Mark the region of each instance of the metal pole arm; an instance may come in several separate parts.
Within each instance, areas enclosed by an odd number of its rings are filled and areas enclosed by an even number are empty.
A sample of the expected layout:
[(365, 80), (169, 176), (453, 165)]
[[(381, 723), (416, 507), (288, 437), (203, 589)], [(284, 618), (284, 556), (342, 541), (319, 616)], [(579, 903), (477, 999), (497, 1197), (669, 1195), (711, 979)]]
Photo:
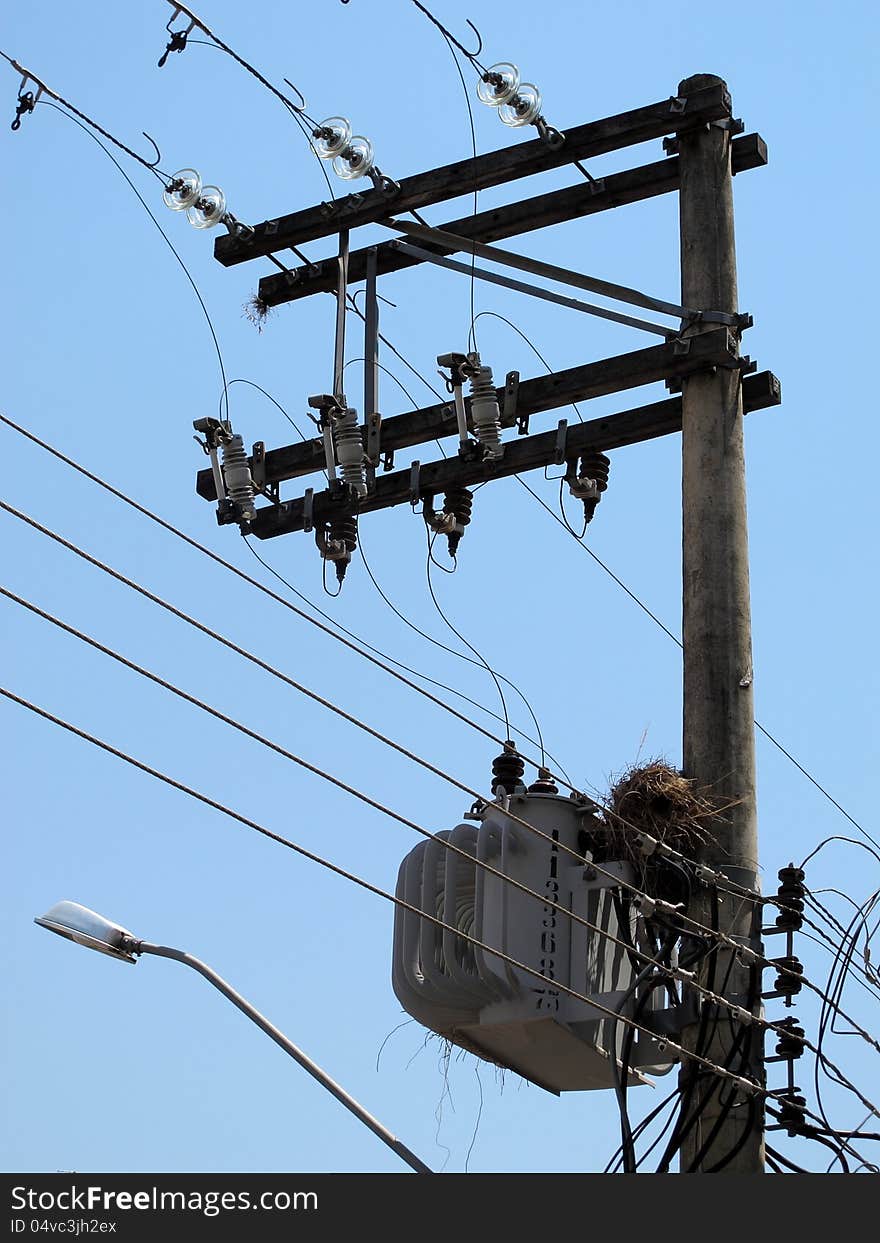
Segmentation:
[(352, 1113), (417, 1173), (434, 1173), (425, 1164), (289, 1039), (218, 974), (204, 962), (181, 950), (132, 939), (128, 948), (135, 954), (149, 954), (175, 960), (192, 968), (204, 977)]

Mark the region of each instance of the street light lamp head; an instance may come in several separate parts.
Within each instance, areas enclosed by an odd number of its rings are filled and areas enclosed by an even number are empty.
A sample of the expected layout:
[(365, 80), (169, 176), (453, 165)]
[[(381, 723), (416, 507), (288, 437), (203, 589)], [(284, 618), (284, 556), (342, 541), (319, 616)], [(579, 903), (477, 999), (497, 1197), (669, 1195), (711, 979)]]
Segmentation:
[(129, 931), (87, 908), (71, 901), (63, 901), (54, 905), (44, 916), (35, 918), (35, 923), (81, 945), (98, 951), (123, 961), (134, 963), (138, 960), (130, 949), (137, 941)]

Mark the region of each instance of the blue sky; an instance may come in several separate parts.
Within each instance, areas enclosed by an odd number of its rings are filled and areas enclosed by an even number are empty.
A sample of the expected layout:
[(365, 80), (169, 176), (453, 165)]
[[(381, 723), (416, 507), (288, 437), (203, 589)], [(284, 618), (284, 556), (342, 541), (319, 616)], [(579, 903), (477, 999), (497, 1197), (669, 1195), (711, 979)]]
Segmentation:
[[(134, 969), (65, 946), (30, 920), (64, 896), (113, 916), (145, 938), (181, 946), (208, 960), (427, 1161), (454, 1170), (600, 1170), (618, 1142), (613, 1093), (553, 1097), (461, 1058), (443, 1073), (437, 1044), (404, 1019), (389, 983), (392, 908), (8, 703), (0, 706), (5, 741), (7, 861), (3, 890), (10, 1126), (0, 1157), (7, 1170), (397, 1171), (398, 1161), (201, 980), (172, 963), (146, 959)], [(744, 349), (783, 380), (783, 406), (749, 416), (746, 428), (757, 717), (870, 831), (876, 830), (876, 408), (873, 329), (877, 172), (864, 133), (877, 104), (869, 49), (877, 43), (876, 7), (793, 2), (700, 8), (698, 21), (642, 1), (603, 8), (561, 0), (542, 13), (494, 0), (444, 0), (437, 13), (464, 38), (468, 16), (482, 29), (487, 61), (513, 59), (543, 90), (547, 120), (565, 127), (665, 98), (696, 71), (723, 75), (746, 127), (768, 140), (770, 164), (735, 180), (741, 307), (756, 317)], [(3, 411), (228, 559), (265, 578), (233, 528), (219, 528), (192, 486), (203, 459), (192, 439), (192, 419), (215, 413), (221, 389), (217, 356), (200, 307), (170, 251), (117, 169), (71, 121), (44, 107), (2, 136), (6, 212)], [(480, 491), (455, 575), (434, 584), (451, 621), (530, 698), (549, 745), (577, 782), (601, 790), (641, 752), (680, 760), (680, 651), (511, 479)], [(217, 50), (193, 45), (158, 71), (169, 7), (157, 0), (100, 14), (84, 5), (35, 0), (7, 17), (1, 46), (135, 149), (150, 132), (168, 170), (191, 165), (224, 188), (233, 213), (254, 222), (327, 197), (315, 162), (284, 109)], [(387, 889), (415, 838), (398, 826), (4, 601), (4, 685)], [(6, 500), (477, 788), (487, 787), (493, 746), (1, 426)], [(3, 584), (423, 824), (451, 829), (467, 798), (240, 660), (5, 514)], [(316, 116), (342, 113), (373, 140), (382, 170), (398, 177), (467, 156), (471, 140), (461, 85), (441, 37), (407, 0), (318, 0), (309, 6), (203, 0), (199, 15), (273, 81), (295, 80)], [(277, 309), (259, 335), (241, 311), (268, 262), (224, 269), (212, 260), (212, 238), (163, 209), (158, 181), (119, 157), (192, 273), (216, 326), (227, 374), (259, 382), (303, 425), (306, 396), (330, 387), (334, 303), (325, 295)], [(677, 437), (614, 452), (610, 485), (589, 534), (590, 545), (675, 633), (680, 619), (680, 451)], [(678, 296), (677, 201), (669, 196), (521, 238), (514, 248), (673, 300)], [(417, 638), (386, 608), (357, 560), (337, 601), (324, 597), (312, 539), (292, 534), (259, 550), (321, 608), (381, 649), (499, 710), (488, 676)], [(461, 276), (421, 269), (384, 278), (383, 332), (430, 379), (437, 353), (466, 348), (470, 288)], [(824, 837), (853, 828), (765, 739), (758, 738), (759, 814), (765, 886)], [(640, 347), (640, 334), (483, 285), (476, 308), (509, 316), (558, 369)], [(402, 507), (362, 522), (363, 546), (383, 590), (420, 627), (455, 647), (426, 590), (423, 524)], [(876, 864), (862, 850), (834, 843), (817, 858), (807, 879), (862, 900), (877, 886)], [(289, 443), (292, 429), (257, 391), (233, 387), (231, 417), (248, 442)], [(518, 335), (489, 316), (478, 321), (480, 349), (497, 374), (543, 370)], [(859, 1041), (837, 1039), (834, 1054), (869, 1095), (877, 1067)], [(479, 150), (526, 140), (474, 102)], [(481, 208), (570, 183), (566, 171), (483, 194)], [(590, 162), (596, 175), (661, 158), (658, 141)], [(828, 1094), (838, 1126), (855, 1126), (863, 1116), (849, 1098)], [(382, 359), (423, 405), (431, 394), (387, 353)], [(406, 411), (406, 397), (383, 377), (382, 413)], [(829, 961), (806, 942), (798, 950), (818, 982)], [(18, 77), (4, 66), (5, 105), (12, 120)], [(437, 223), (469, 210), (465, 200), (427, 213)], [(588, 414), (627, 408), (626, 397), (593, 402)], [(869, 998), (855, 990), (852, 1011), (870, 1024)], [(799, 1145), (787, 1150), (813, 1169), (827, 1164)], [(647, 1087), (633, 1104), (636, 1117), (659, 1098)], [(528, 480), (554, 506), (559, 485)], [(316, 259), (332, 252), (327, 239), (305, 248)]]

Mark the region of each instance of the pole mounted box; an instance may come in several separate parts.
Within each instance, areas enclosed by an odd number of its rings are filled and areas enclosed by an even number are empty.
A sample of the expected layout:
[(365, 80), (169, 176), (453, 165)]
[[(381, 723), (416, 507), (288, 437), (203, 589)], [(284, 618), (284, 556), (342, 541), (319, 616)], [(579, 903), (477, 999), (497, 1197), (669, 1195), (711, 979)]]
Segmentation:
[[(475, 813), (477, 823), (464, 823), (416, 846), (405, 858), (398, 873), (397, 896), (411, 908), (396, 907), (393, 940), (392, 986), (404, 1009), (426, 1027), (477, 1056), (511, 1070), (551, 1092), (613, 1088), (626, 1024), (608, 1017), (609, 1009), (629, 1018), (640, 999), (627, 942), (646, 951), (639, 917), (619, 897), (635, 879), (630, 863), (604, 862), (601, 870), (587, 869), (572, 856), (582, 853), (582, 834), (598, 829), (590, 804), (553, 794), (525, 793), (504, 797)], [(674, 1064), (660, 1037), (640, 1029), (627, 1062), (629, 1084), (647, 1083), (646, 1073), (663, 1074)], [(656, 988), (640, 1009), (639, 1023), (647, 1026), (664, 1000)], [(484, 949), (416, 913), (426, 913), (490, 948)], [(492, 949), (532, 969), (512, 967)], [(596, 1006), (572, 997), (564, 988), (586, 995)], [(514, 821), (510, 813), (538, 829), (543, 837)], [(595, 927), (596, 932), (569, 917), (569, 911)], [(526, 893), (509, 883), (510, 878), (534, 892)], [(667, 1027), (668, 1011), (657, 1027)]]

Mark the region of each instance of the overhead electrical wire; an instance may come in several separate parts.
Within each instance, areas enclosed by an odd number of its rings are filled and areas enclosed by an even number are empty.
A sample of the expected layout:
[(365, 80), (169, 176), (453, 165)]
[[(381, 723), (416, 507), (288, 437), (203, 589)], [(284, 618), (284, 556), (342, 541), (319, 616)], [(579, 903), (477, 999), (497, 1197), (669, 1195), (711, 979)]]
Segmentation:
[[(471, 794), (478, 799), (482, 797), (479, 792), (471, 789), (429, 763), (422, 760), (399, 745), (394, 743), (357, 719), (346, 713), (341, 709), (308, 690), (273, 668), (231, 642), (204, 626), (153, 594), (143, 587), (108, 567), (65, 539), (24, 515), (4, 501), (0, 500), (0, 507), (12, 516), (18, 517), (42, 533), (47, 535), (95, 566), (104, 570), (128, 586), (132, 587), (152, 601), (159, 604), (181, 619), (189, 622), (213, 638), (217, 638), (223, 644), (257, 664), (266, 671), (278, 676), (293, 687), (314, 698), (350, 722), (365, 730), (378, 739), (392, 746), (414, 761), (423, 765), (439, 776)], [(382, 811), (389, 810), (374, 800), (335, 778), (331, 776), (327, 778), (334, 784)], [(712, 1001), (720, 1005), (727, 1006), (734, 1012), (740, 1012), (741, 1008), (721, 997), (716, 996), (698, 984), (689, 980), (689, 985), (705, 995), (710, 997)], [(507, 809), (506, 813), (513, 822), (519, 824), (537, 836), (550, 838), (549, 836), (519, 817), (512, 810)], [(683, 925), (691, 925), (702, 932), (712, 932), (688, 917), (677, 913), (675, 917), (681, 921)], [(289, 758), (321, 776), (326, 775), (323, 771), (293, 755), (285, 752)], [(529, 890), (508, 876), (507, 881), (515, 887), (520, 888), (542, 902), (548, 901), (545, 896)], [(847, 1081), (847, 1085), (859, 1098), (866, 1106), (874, 1111), (876, 1116), (880, 1117), (880, 1113), (855, 1087)], [(644, 896), (642, 891), (615, 875), (613, 878), (618, 884), (640, 896)], [(410, 827), (414, 827), (419, 832), (427, 832), (399, 815), (389, 811), (390, 815), (402, 823), (406, 823)], [(750, 1016), (749, 1023), (765, 1026), (770, 1030), (776, 1030), (774, 1026), (763, 1021), (754, 1016)], [(469, 862), (473, 862), (472, 857), (458, 848), (453, 847), (448, 843), (444, 843), (445, 848), (465, 855)], [(567, 847), (569, 853), (576, 856), (580, 862), (588, 862), (585, 857)], [(603, 873), (607, 870), (593, 860), (590, 865), (595, 868), (597, 872)], [(607, 937), (611, 935), (590, 924), (587, 920), (587, 926)], [(20, 598), (15, 597), (4, 589), (0, 589), (3, 594), (15, 599), (20, 603), (24, 603)], [(568, 917), (578, 922), (585, 922), (570, 912)], [(41, 611), (41, 616), (51, 621), (57, 620)], [(116, 659), (120, 659), (117, 654), (111, 652), (107, 649), (101, 648)], [(844, 1075), (833, 1063), (827, 1062), (839, 1074)], [(649, 957), (638, 951), (640, 958), (651, 961)], [(271, 744), (275, 750), (280, 750), (275, 744)], [(662, 968), (662, 963), (654, 963), (658, 967)], [(813, 1048), (807, 1040), (806, 1047)], [(84, 636), (78, 633), (76, 637), (83, 638)], [(673, 973), (671, 978), (680, 978)], [(144, 672), (139, 667), (137, 672)], [(173, 689), (168, 685), (165, 689)], [(503, 878), (505, 874), (498, 873)], [(135, 667), (131, 663), (128, 667)], [(125, 658), (121, 658), (125, 664)]]
[[(538, 502), (580, 545), (584, 550), (617, 584), (660, 629), (681, 648), (682, 642), (619, 577), (594, 552), (542, 499), (520, 476), (516, 476), (518, 481)], [(880, 844), (828, 791), (779, 741), (769, 730), (756, 720), (754, 725), (811, 783), (873, 846), (880, 848)]]
[[(225, 568), (230, 570), (235, 574), (294, 612), (299, 616), (317, 626), (321, 630), (342, 642), (349, 647), (353, 646), (314, 619), (303, 613), (287, 600), (278, 596), (263, 584), (253, 579), (231, 563), (227, 562), (211, 550), (206, 548), (159, 517), (153, 512), (144, 508), (125, 494), (116, 489), (105, 481), (36, 436), (11, 420), (6, 416), (0, 413), (0, 420), (11, 428), (19, 433), (112, 494), (171, 533), (176, 535), (189, 545), (200, 551)], [(773, 903), (774, 899), (770, 897), (763, 897), (755, 892), (740, 886), (730, 890), (766, 903)], [(67, 546), (73, 551), (79, 551), (67, 541), (44, 528), (39, 524), (35, 524), (41, 531)], [(412, 688), (424, 694), (433, 701), (453, 712), (456, 715), (460, 715), (443, 703), (414, 684)], [(493, 735), (489, 734), (477, 726), (473, 726), (497, 743), (503, 741)], [(721, 943), (729, 942), (731, 947), (741, 948), (729, 938), (720, 937)], [(4, 503), (0, 501), (0, 506), (17, 516), (20, 511), (15, 511)], [(694, 923), (695, 928), (704, 932), (709, 931), (698, 924)], [(668, 851), (674, 857), (685, 858), (673, 850)], [(474, 725), (472, 721), (465, 717), (459, 718), (467, 724)], [(385, 669), (395, 677), (399, 677), (394, 670)], [(352, 649), (362, 655), (367, 655), (356, 648)], [(581, 859), (573, 850), (572, 853), (576, 858)], [(535, 832), (533, 826), (526, 826)], [(570, 787), (572, 791), (576, 792), (574, 787)], [(96, 563), (102, 567), (104, 563)], [(90, 559), (87, 553), (85, 559)]]
[[(311, 773), (318, 776), (397, 822), (463, 858), (470, 864), (534, 899), (542, 905), (623, 947), (628, 947), (639, 960), (648, 963), (647, 970), (655, 968), (668, 973), (670, 979), (676, 978), (673, 969), (660, 959), (654, 959), (598, 925), (553, 901), (544, 894), (533, 889), (482, 860), (476, 859), (468, 852), (390, 808), (330, 773), (306, 760), (169, 681), (17, 594), (0, 585), (0, 595), (105, 655), (134, 672)], [(514, 814), (510, 814), (512, 821), (524, 824)], [(707, 994), (714, 1001), (719, 1001), (713, 994)], [(436, 775), (445, 775), (435, 769)]]
[[(147, 160), (108, 131), (68, 100), (50, 88), (42, 79), (22, 65), (4, 51), (0, 50), (0, 56), (28, 80), (39, 87), (40, 91), (48, 95), (87, 126), (140, 164), (165, 184), (170, 176), (157, 167), (158, 159), (152, 162)], [(156, 142), (143, 130), (144, 135), (159, 153)], [(33, 103), (43, 102), (36, 98)]]
[[(852, 822), (856, 828), (872, 841), (874, 841), (859, 824), (842, 808), (840, 804), (836, 802), (824, 788), (820, 786), (818, 782), (795, 760), (778, 742), (775, 738), (766, 731), (763, 726), (756, 722), (757, 727), (782, 751), (799, 769), (804, 775), (808, 777), (808, 778), (833, 804)], [(76, 112), (78, 116), (82, 116), (86, 123), (97, 129), (101, 133), (105, 135), (109, 140), (113, 142), (124, 151), (128, 154), (132, 156), (146, 167), (151, 168), (155, 171), (155, 169), (149, 164), (138, 156), (123, 144), (118, 142), (118, 140), (113, 139), (113, 137), (107, 133), (94, 123), (89, 120), (84, 114), (80, 113), (74, 108), (65, 101), (60, 101), (66, 105), (64, 106), (70, 107), (72, 112)], [(181, 264), (181, 266), (184, 266), (184, 270), (192, 283), (192, 278), (190, 277), (188, 272), (179, 257), (171, 244), (165, 236), (164, 232), (158, 224), (158, 223), (149, 211), (149, 209), (141, 198), (138, 193), (138, 197), (142, 203), (142, 204), (149, 213), (159, 229), (163, 234), (163, 236), (168, 243), (172, 250), (175, 254), (175, 256)], [(114, 162), (126, 178), (130, 185), (132, 185), (132, 190), (134, 187), (127, 177), (124, 172), (107, 149), (99, 142), (99, 144), (108, 156), (110, 158), (114, 160)], [(210, 317), (208, 317), (208, 314), (203, 302), (202, 302), (202, 306), (206, 316), (208, 318), (209, 324), (213, 334), (213, 327), (210, 323)], [(574, 536), (576, 538), (578, 538), (576, 533), (570, 527), (566, 521), (565, 523), (566, 526)], [(225, 380), (225, 373), (224, 375), (224, 393), (228, 392), (228, 386)], [(223, 50), (229, 51), (236, 59), (240, 59), (229, 49), (224, 46)], [(193, 282), (193, 286), (195, 291), (199, 297), (200, 302), (202, 301), (198, 291), (195, 286)], [(472, 328), (476, 317), (473, 316), (473, 307), (472, 310)], [(222, 357), (220, 358), (221, 372), (223, 367), (222, 361)], [(641, 607), (645, 607), (641, 602), (637, 600)], [(94, 134), (90, 135), (98, 141)], [(667, 629), (666, 634), (672, 634)], [(817, 1055), (817, 1066), (819, 1061), (819, 1057)], [(429, 578), (430, 582), (430, 569), (428, 572)], [(253, 383), (248, 381), (243, 381), (246, 383)], [(255, 385), (253, 386), (258, 388), (261, 386)], [(825, 1141), (820, 1139), (820, 1142), (827, 1142)], [(215, 345), (217, 344), (215, 335)], [(219, 345), (218, 347), (218, 357), (219, 355)], [(811, 1138), (821, 1138), (816, 1136)], [(655, 622), (659, 619), (654, 618)], [(422, 8), (423, 6), (419, 5), (418, 7)], [(233, 384), (238, 381), (232, 381)], [(265, 393), (265, 390), (259, 390)], [(556, 516), (552, 514), (551, 510), (551, 515), (555, 517)], [(664, 631), (667, 628), (663, 627)], [(56, 109), (60, 111), (63, 109)], [(270, 398), (271, 401), (275, 399)], [(623, 588), (627, 591), (629, 589)], [(676, 637), (671, 635), (672, 638)], [(16, 62), (10, 62), (14, 64)], [(260, 76), (258, 73), (256, 76)], [(52, 93), (51, 91), (46, 93)], [(137, 193), (136, 189), (134, 193)], [(533, 492), (532, 495), (536, 495)], [(615, 580), (619, 582), (621, 580)], [(843, 1086), (847, 1086), (845, 1083)], [(54, 106), (53, 104), (49, 106)], [(540, 499), (539, 497), (535, 499)], [(663, 624), (658, 622), (658, 624)], [(17, 702), (22, 702), (21, 700)], [(25, 706), (30, 706), (29, 704)], [(864, 1099), (863, 1097), (859, 1099)], [(586, 551), (590, 551), (589, 549)], [(534, 895), (537, 897), (538, 895)], [(460, 73), (460, 66), (459, 71)], [(36, 79), (33, 80), (37, 81)], [(268, 394), (265, 395), (269, 396)], [(293, 422), (292, 420), (289, 421)], [(623, 584), (620, 585), (623, 586)], [(433, 590), (432, 593), (433, 596)], [(222, 46), (224, 45), (219, 45)], [(61, 97), (56, 97), (59, 98)], [(75, 118), (70, 118), (73, 119)], [(75, 122), (78, 123), (80, 122)], [(607, 567), (602, 567), (605, 568)], [(612, 576), (615, 577), (617, 576)], [(860, 844), (862, 843), (857, 843)]]
[[(0, 695), (164, 783), (218, 811), (345, 879), (411, 913), (519, 970), (546, 983), (546, 977), (541, 972), (435, 916), (418, 908), (343, 868), (206, 795), (167, 775), (4, 687), (0, 687)], [(736, 1075), (667, 1039), (666, 1046), (686, 1060), (696, 1062), (758, 1096), (774, 1098), (777, 1094)], [(657, 1034), (557, 980), (554, 985), (561, 992), (587, 1004), (606, 1016), (653, 1037)], [(375, 804), (384, 814), (390, 810)]]

